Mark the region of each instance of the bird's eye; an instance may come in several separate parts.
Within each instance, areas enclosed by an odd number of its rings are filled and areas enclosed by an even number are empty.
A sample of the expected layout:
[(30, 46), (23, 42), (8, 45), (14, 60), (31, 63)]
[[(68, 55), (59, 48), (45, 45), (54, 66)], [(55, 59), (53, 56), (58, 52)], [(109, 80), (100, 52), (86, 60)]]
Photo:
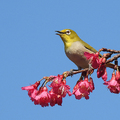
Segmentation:
[(70, 30), (66, 30), (66, 34), (69, 35), (71, 34)]

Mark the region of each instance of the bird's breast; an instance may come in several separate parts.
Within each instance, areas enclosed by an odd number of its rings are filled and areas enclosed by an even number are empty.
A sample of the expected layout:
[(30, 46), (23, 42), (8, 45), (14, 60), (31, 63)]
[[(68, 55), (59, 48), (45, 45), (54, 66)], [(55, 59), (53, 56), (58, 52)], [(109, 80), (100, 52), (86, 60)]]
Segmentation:
[(90, 66), (88, 64), (89, 62), (84, 55), (84, 52), (91, 52), (83, 46), (79, 41), (76, 42), (72, 43), (71, 46), (66, 49), (65, 52), (68, 58), (77, 65), (79, 69), (82, 68), (87, 68)]

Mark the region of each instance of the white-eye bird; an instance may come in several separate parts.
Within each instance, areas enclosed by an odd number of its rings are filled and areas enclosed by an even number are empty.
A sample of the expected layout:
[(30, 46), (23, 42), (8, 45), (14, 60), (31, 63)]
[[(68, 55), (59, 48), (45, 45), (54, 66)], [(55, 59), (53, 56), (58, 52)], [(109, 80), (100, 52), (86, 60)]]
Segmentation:
[[(76, 64), (79, 70), (81, 69), (88, 68), (89, 68), (89, 59), (88, 61), (84, 55), (84, 52), (95, 53), (98, 51), (96, 50), (88, 44), (81, 39), (79, 37), (76, 33), (76, 32), (70, 29), (65, 29), (60, 31), (55, 31), (57, 32), (56, 34), (60, 36), (64, 44), (64, 49), (67, 56), (70, 60)], [(113, 68), (114, 68), (113, 66), (115, 65), (110, 63), (105, 65), (108, 67)]]

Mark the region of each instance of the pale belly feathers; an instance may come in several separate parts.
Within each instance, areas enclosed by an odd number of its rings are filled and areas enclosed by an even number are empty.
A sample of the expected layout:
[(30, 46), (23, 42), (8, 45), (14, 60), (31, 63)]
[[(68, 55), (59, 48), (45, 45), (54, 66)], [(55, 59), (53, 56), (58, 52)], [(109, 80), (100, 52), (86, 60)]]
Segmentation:
[(72, 44), (68, 49), (67, 48), (65, 52), (68, 58), (78, 66), (78, 69), (87, 68), (90, 66), (88, 64), (89, 62), (84, 55), (84, 52), (94, 53), (92, 52), (86, 48), (78, 41), (73, 43)]

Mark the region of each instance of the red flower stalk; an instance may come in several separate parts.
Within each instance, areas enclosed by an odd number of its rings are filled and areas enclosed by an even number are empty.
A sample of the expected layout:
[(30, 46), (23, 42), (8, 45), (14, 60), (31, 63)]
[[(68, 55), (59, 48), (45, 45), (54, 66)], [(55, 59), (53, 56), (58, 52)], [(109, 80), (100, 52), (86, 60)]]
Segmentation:
[(99, 78), (103, 76), (104, 75), (106, 75), (106, 68), (105, 64), (100, 64), (97, 70), (97, 77)]
[(99, 59), (99, 63), (102, 64), (104, 63), (105, 65), (106, 61), (106, 58), (102, 57)]
[(116, 74), (116, 79), (119, 84), (120, 84), (120, 73), (119, 69), (117, 69)]
[(102, 74), (102, 78), (105, 82), (107, 79), (107, 74), (106, 67), (103, 75)]
[(97, 70), (97, 76), (98, 78), (102, 77), (102, 78), (105, 82), (107, 79), (107, 74), (106, 67), (105, 62), (106, 64), (106, 58), (102, 57), (99, 59), (99, 62), (100, 64)]
[(89, 85), (90, 89), (89, 89), (91, 93), (94, 89), (95, 89), (93, 80), (90, 76), (89, 81)]

